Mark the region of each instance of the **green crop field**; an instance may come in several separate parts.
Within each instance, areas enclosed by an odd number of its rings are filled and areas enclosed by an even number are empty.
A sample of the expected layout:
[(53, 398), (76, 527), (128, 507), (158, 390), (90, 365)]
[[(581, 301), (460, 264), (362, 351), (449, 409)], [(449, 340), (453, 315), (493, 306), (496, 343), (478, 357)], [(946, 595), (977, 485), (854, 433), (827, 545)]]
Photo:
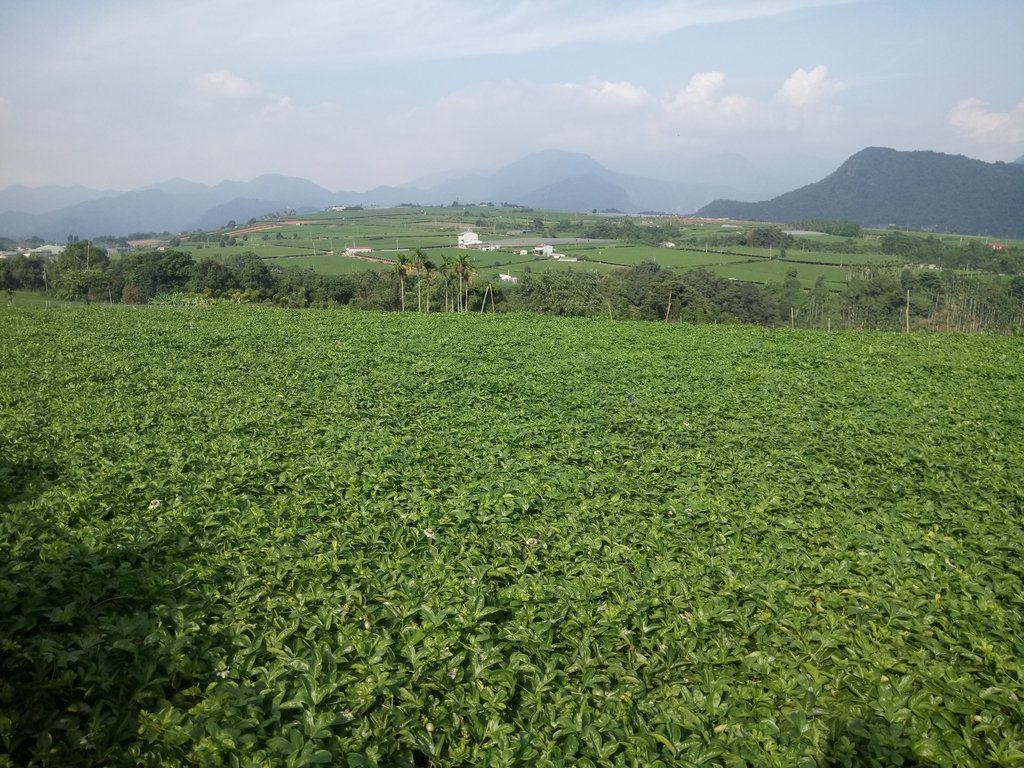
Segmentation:
[[(336, 275), (357, 273), (367, 271), (380, 271), (390, 269), (389, 264), (351, 257), (340, 254), (320, 254), (316, 255), (310, 254), (266, 259), (267, 263), (273, 263), (283, 267), (294, 267), (307, 268), (324, 275)], [(377, 258), (386, 259), (391, 258), (394, 254), (378, 254)]]
[(833, 289), (842, 289), (851, 277), (860, 273), (862, 267), (849, 268), (783, 261), (775, 259), (728, 263), (724, 265), (711, 265), (706, 268), (719, 276), (742, 281), (763, 283), (772, 282), (780, 283), (785, 280), (788, 272), (795, 270), (798, 278), (805, 287), (810, 287), (820, 276), (824, 277), (826, 283)]
[(805, 251), (791, 249), (786, 252), (785, 261), (802, 262), (810, 262), (822, 264), (831, 264), (843, 267), (858, 266), (869, 266), (891, 264), (899, 264), (901, 259), (876, 252), (872, 253), (846, 253)]
[(689, 269), (746, 260), (741, 256), (709, 252), (636, 245), (606, 244), (608, 245), (575, 246), (565, 247), (564, 252), (568, 255), (573, 255), (592, 260), (620, 266), (636, 266), (645, 262), (653, 262), (663, 267)]
[(668, 325), (528, 316), (296, 311), (241, 306), (47, 309), (0, 306), (0, 766), (142, 765), (553, 766), (1011, 766), (1024, 762), (1024, 415), (1024, 371), (1019, 338), (993, 336), (769, 331), (753, 327)]

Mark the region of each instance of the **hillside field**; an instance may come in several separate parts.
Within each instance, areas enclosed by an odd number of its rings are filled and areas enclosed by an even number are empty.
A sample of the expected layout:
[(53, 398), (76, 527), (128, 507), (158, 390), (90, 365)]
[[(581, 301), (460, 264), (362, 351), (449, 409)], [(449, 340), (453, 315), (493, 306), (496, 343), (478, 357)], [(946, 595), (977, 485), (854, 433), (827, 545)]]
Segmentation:
[(831, 333), (503, 315), (298, 311), (253, 307), (0, 307), (0, 738), (0, 765), (662, 766), (1012, 766), (1024, 762), (1024, 367), (1019, 338), (990, 335)]

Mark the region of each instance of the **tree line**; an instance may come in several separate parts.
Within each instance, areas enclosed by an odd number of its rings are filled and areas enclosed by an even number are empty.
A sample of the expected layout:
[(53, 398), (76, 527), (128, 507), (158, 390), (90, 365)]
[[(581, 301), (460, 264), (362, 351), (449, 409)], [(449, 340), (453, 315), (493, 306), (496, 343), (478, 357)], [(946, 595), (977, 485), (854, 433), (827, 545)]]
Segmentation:
[(0, 262), (0, 288), (51, 291), (57, 298), (76, 301), (133, 304), (182, 300), (263, 303), (295, 308), (350, 307), (381, 310), (432, 312), (532, 312), (569, 316), (596, 316), (664, 322), (729, 323), (822, 328), (922, 329), (970, 331), (1024, 329), (1024, 277), (913, 266), (865, 268), (851, 278), (844, 291), (833, 291), (822, 278), (805, 285), (791, 268), (783, 280), (762, 285), (726, 279), (702, 269), (678, 273), (650, 262), (608, 273), (543, 271), (524, 275), (517, 284), (480, 280), (469, 253), (434, 264), (419, 250), (398, 254), (390, 270), (330, 276), (309, 269), (269, 264), (253, 253), (196, 258), (190, 253), (173, 249), (134, 253), (112, 260), (104, 249), (84, 240), (69, 244), (55, 261), (36, 256), (15, 255)]

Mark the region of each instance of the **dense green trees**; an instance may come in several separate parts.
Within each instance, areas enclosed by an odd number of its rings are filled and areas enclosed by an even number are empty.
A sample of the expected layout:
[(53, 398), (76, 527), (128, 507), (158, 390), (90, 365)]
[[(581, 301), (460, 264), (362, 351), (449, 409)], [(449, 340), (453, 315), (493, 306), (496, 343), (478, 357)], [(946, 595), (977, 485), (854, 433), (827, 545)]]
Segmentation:
[(538, 275), (527, 275), (509, 299), (510, 309), (568, 316), (608, 316), (620, 319), (637, 319), (667, 322), (739, 322), (771, 325), (777, 318), (777, 308), (767, 293), (757, 286), (724, 279), (703, 270), (680, 273), (664, 269), (653, 263), (645, 263), (604, 277), (594, 273), (543, 272)]
[(31, 290), (40, 290), (45, 288), (47, 284), (46, 267), (46, 260), (39, 256), (15, 254), (0, 260), (0, 288), (10, 290), (18, 289)]

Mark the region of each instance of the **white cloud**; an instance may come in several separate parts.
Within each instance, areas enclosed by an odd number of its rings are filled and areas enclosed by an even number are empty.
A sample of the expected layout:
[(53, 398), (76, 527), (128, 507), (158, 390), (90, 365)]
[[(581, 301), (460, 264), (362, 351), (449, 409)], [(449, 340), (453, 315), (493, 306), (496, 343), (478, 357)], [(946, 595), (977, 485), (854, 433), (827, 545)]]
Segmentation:
[(663, 104), (664, 118), (687, 131), (722, 131), (733, 132), (745, 130), (762, 110), (755, 100), (745, 96), (735, 95), (717, 96), (725, 88), (726, 74), (720, 71), (711, 71), (694, 74), (685, 87), (668, 95)]
[(254, 98), (262, 95), (262, 88), (257, 84), (249, 81), (228, 70), (219, 70), (198, 75), (192, 80), (193, 87), (202, 94), (211, 98), (238, 100)]
[(634, 109), (643, 105), (650, 100), (650, 96), (646, 89), (628, 82), (612, 82), (593, 80), (586, 83), (564, 83), (561, 87), (566, 97), (591, 107), (600, 109), (623, 110)]
[(984, 143), (1016, 143), (1024, 141), (1024, 100), (1009, 111), (1002, 112), (991, 109), (989, 103), (977, 98), (968, 98), (959, 102), (948, 114), (948, 123), (961, 133), (974, 140)]
[(783, 84), (777, 95), (780, 100), (787, 105), (799, 108), (808, 106), (826, 99), (830, 96), (845, 89), (845, 83), (828, 77), (828, 68), (822, 64), (808, 71), (802, 68), (797, 69)]
[(695, 103), (707, 103), (714, 94), (721, 89), (725, 81), (725, 74), (720, 71), (711, 71), (693, 75), (685, 89), (676, 96), (676, 102)]

